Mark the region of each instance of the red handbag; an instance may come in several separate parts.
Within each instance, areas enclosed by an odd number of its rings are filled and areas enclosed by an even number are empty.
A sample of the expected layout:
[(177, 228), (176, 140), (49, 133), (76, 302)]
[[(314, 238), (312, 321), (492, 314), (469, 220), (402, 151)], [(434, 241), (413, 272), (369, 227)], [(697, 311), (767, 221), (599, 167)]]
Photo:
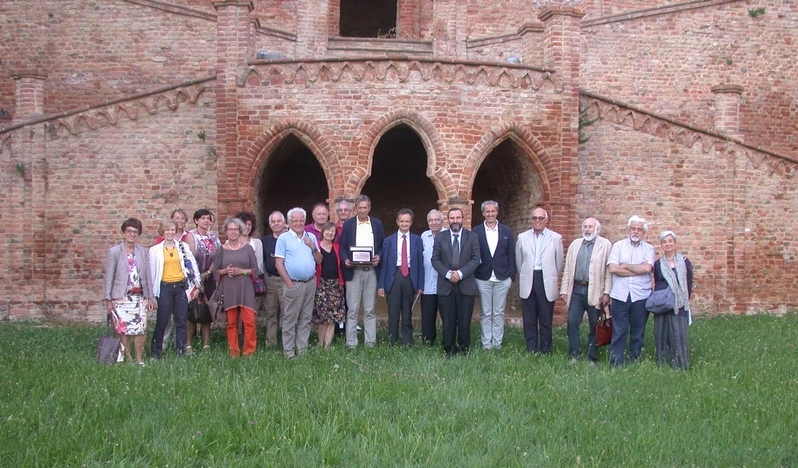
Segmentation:
[(595, 325), (596, 345), (598, 347), (609, 345), (612, 339), (612, 321), (610, 313), (609, 305), (607, 305), (605, 310), (605, 306), (600, 308), (601, 314)]

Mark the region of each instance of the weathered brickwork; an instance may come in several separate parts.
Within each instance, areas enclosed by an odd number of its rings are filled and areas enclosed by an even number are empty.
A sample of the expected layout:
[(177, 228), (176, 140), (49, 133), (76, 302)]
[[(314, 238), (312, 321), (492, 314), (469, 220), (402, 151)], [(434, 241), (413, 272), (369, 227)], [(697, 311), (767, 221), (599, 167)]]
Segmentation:
[[(580, 2), (532, 0), (398, 0), (395, 38), (337, 37), (353, 18), (340, 19), (342, 0), (227, 1), (195, 0), (6, 0), (0, 10), (0, 105), (11, 117), (0, 120), (0, 230), (3, 252), (0, 262), (0, 317), (24, 318), (50, 315), (96, 319), (102, 316), (101, 297), (105, 252), (120, 239), (119, 225), (126, 216), (140, 216), (146, 227), (141, 243), (151, 245), (158, 221), (179, 206), (190, 212), (206, 206), (222, 218), (242, 208), (254, 210), (262, 220), (272, 210), (354, 197), (364, 191), (383, 204), (373, 211), (390, 227), (396, 209), (409, 203), (421, 220), (430, 207), (464, 209), (467, 225), (482, 221), (478, 203), (489, 198), (501, 201), (500, 219), (519, 233), (529, 228), (529, 210), (540, 203), (550, 211), (550, 227), (562, 233), (567, 244), (579, 234), (579, 219), (593, 215), (602, 221), (604, 235), (614, 241), (623, 237), (627, 216), (639, 213), (652, 223), (647, 239), (659, 248), (656, 235), (665, 228), (679, 233), (679, 246), (696, 264), (695, 310), (704, 313), (744, 313), (795, 308), (798, 246), (791, 233), (798, 229), (798, 103), (795, 46), (798, 12), (795, 2), (771, 0), (756, 4), (767, 12), (754, 18), (746, 1), (588, 0)], [(401, 162), (414, 173), (407, 175), (413, 196), (401, 196)], [(319, 186), (286, 196), (286, 187), (295, 192), (305, 179)], [(274, 61), (255, 58), (260, 50), (285, 56)], [(372, 24), (383, 14), (368, 17), (371, 2), (359, 6)]]

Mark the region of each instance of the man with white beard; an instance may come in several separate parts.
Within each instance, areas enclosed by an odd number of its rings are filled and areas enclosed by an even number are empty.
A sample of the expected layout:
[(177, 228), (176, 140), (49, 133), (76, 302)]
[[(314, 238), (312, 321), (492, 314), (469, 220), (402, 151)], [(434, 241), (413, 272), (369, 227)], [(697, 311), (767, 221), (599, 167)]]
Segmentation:
[(614, 243), (608, 259), (609, 271), (612, 275), (612, 286), (610, 294), (612, 302), (613, 330), (609, 353), (611, 366), (625, 365), (627, 337), (629, 341), (629, 360), (640, 361), (644, 340), (644, 335), (648, 314), (645, 304), (652, 291), (652, 272), (655, 261), (655, 248), (644, 240), (649, 225), (645, 219), (635, 215), (630, 217), (627, 223), (628, 238)]
[(564, 300), (568, 311), (567, 324), (567, 332), (571, 362), (576, 362), (582, 355), (580, 345), (580, 328), (585, 311), (587, 312), (589, 326), (587, 356), (588, 361), (592, 366), (597, 360), (597, 353), (595, 327), (599, 314), (598, 308), (610, 303), (610, 293), (612, 285), (612, 278), (608, 271), (607, 264), (612, 245), (608, 239), (599, 236), (601, 229), (601, 223), (594, 218), (587, 218), (582, 223), (582, 237), (573, 241), (568, 248), (560, 289), (560, 298)]

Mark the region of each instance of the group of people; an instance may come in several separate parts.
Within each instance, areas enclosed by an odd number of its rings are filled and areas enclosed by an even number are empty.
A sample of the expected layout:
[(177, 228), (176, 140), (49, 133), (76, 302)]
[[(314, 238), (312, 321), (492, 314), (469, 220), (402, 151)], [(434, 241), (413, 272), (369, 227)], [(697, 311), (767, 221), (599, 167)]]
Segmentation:
[[(359, 316), (362, 307), (362, 330), (366, 348), (377, 344), (376, 296), (385, 297), (388, 310), (388, 335), (390, 344), (413, 345), (413, 306), (420, 301), (422, 342), (435, 345), (438, 315), (442, 323), (442, 346), (445, 357), (470, 351), (472, 313), (478, 293), (480, 300), (480, 344), (485, 351), (502, 349), (507, 295), (518, 274), (526, 350), (547, 355), (552, 349), (552, 325), (555, 299), (564, 300), (567, 310), (568, 353), (574, 361), (582, 357), (579, 328), (586, 312), (589, 326), (587, 360), (597, 362), (595, 331), (599, 310), (611, 305), (614, 329), (608, 355), (612, 366), (640, 359), (648, 313), (645, 303), (652, 291), (671, 287), (676, 299), (673, 311), (654, 317), (657, 361), (685, 370), (690, 364), (686, 329), (691, 320), (692, 264), (676, 250), (676, 233), (664, 230), (659, 238), (663, 253), (657, 260), (654, 247), (644, 240), (649, 223), (635, 215), (627, 220), (628, 237), (613, 244), (601, 235), (601, 223), (592, 217), (582, 221), (582, 237), (575, 240), (565, 253), (561, 235), (547, 228), (550, 216), (541, 206), (531, 212), (531, 228), (515, 237), (511, 229), (498, 221), (499, 203), (490, 200), (480, 204), (484, 222), (467, 231), (463, 226), (464, 211), (453, 207), (445, 215), (433, 208), (427, 215), (428, 230), (419, 236), (410, 232), (414, 219), (413, 211), (404, 207), (396, 215), (397, 232), (386, 237), (382, 221), (370, 215), (371, 199), (361, 194), (353, 204), (345, 200), (335, 203), (337, 222), (331, 222), (327, 204), (314, 205), (309, 224), (304, 208), (292, 208), (285, 216), (277, 210), (268, 216), (271, 233), (259, 239), (250, 236), (257, 222), (253, 213), (240, 212), (223, 223), (224, 243), (212, 232), (213, 214), (205, 209), (194, 212), (195, 230), (186, 231), (187, 214), (179, 209), (159, 225), (157, 243), (148, 250), (137, 243), (143, 225), (133, 217), (122, 223), (123, 242), (109, 250), (106, 264), (105, 293), (107, 311), (122, 342), (125, 356), (130, 360), (130, 336), (134, 336), (136, 362), (142, 363), (147, 310), (158, 309), (151, 345), (152, 358), (161, 357), (165, 329), (171, 317), (174, 321), (176, 354), (191, 354), (197, 324), (187, 321), (188, 303), (200, 294), (210, 298), (215, 290), (226, 316), (228, 346), (232, 356), (249, 355), (256, 351), (256, 314), (260, 308), (266, 323), (266, 346), (277, 346), (278, 326), (282, 327), (282, 350), (289, 360), (306, 352), (312, 325), (316, 326), (320, 346), (330, 347), (336, 328), (343, 328), (348, 349), (358, 346)], [(202, 348), (209, 348), (210, 323), (201, 323)], [(265, 282), (265, 295), (257, 300), (255, 282)], [(239, 329), (243, 327), (243, 346), (239, 349)]]

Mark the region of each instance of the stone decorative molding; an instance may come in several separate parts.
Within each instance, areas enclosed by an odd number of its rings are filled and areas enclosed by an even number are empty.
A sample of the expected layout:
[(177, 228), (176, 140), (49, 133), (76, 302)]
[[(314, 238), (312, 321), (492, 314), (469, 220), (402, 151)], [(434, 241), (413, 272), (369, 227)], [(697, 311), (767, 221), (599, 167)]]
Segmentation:
[[(191, 8), (157, 0), (121, 0), (128, 3), (151, 8), (179, 15), (198, 18), (208, 21), (217, 22), (217, 14), (206, 11), (194, 9)], [(296, 41), (296, 34), (271, 27), (261, 25), (258, 18), (254, 18), (252, 22), (256, 33), (276, 37), (290, 41)], [(241, 3), (248, 4), (252, 4), (249, 1)]]
[(214, 89), (205, 83), (216, 79), (214, 76), (179, 85), (130, 96), (123, 99), (47, 116), (19, 123), (5, 128), (0, 127), (0, 137), (7, 134), (16, 129), (24, 127), (43, 123), (48, 131), (47, 135), (51, 138), (58, 138), (62, 128), (72, 135), (82, 133), (82, 122), (88, 129), (95, 130), (105, 124), (116, 125), (121, 115), (125, 115), (129, 120), (137, 120), (142, 109), (148, 114), (152, 115), (158, 113), (164, 102), (167, 109), (173, 111), (177, 109), (181, 102), (195, 103), (201, 94), (208, 89)]
[(471, 85), (483, 83), (493, 87), (540, 90), (547, 82), (553, 86), (555, 92), (559, 93), (563, 92), (563, 85), (553, 70), (543, 68), (503, 63), (489, 64), (465, 61), (447, 61), (416, 59), (410, 60), (404, 57), (390, 57), (383, 59), (330, 59), (295, 61), (250, 61), (250, 66), (240, 70), (237, 79), (238, 86), (243, 87), (256, 79), (259, 84), (272, 83), (283, 83), (329, 81), (361, 82), (370, 80), (406, 82), (416, 79), (426, 82), (431, 81), (441, 81), (449, 84), (458, 83)]
[(664, 139), (689, 148), (699, 144), (702, 151), (706, 153), (729, 144), (736, 145), (755, 169), (762, 169), (770, 174), (792, 179), (798, 171), (798, 158), (780, 154), (766, 149), (746, 144), (742, 140), (716, 131), (703, 129), (656, 114), (619, 101), (581, 90), (581, 108), (586, 110), (593, 118), (598, 118)]
[(605, 16), (585, 21), (582, 22), (582, 28), (600, 26), (613, 23), (628, 21), (656, 16), (666, 14), (673, 14), (685, 11), (744, 1), (745, 0), (694, 0), (690, 1), (677, 3), (669, 3), (655, 7), (636, 10), (628, 12)]
[(728, 83), (724, 84), (716, 85), (711, 87), (711, 92), (715, 94), (742, 94), (743, 90), (743, 86), (738, 84), (731, 84)]

